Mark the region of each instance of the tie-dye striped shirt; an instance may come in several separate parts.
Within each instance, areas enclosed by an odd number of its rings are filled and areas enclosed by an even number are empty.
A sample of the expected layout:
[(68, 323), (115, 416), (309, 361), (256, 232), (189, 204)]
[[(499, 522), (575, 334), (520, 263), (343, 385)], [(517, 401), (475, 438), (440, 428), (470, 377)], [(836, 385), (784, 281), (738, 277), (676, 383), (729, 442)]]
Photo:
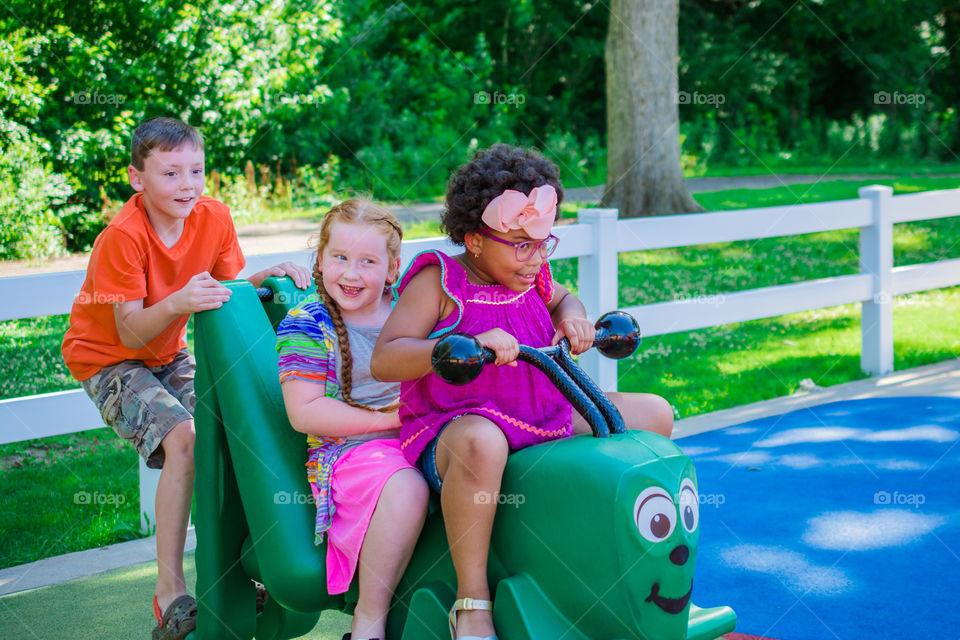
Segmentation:
[(281, 384), (288, 379), (299, 379), (325, 385), (325, 396), (337, 398), (339, 390), (335, 352), (337, 341), (335, 329), (328, 310), (315, 293), (308, 297), (288, 313), (277, 328), (277, 349), (279, 356), (279, 372)]
[[(277, 328), (277, 349), (279, 356), (279, 373), (281, 385), (287, 379), (300, 379), (324, 385), (324, 392), (327, 397), (338, 397), (339, 385), (337, 378), (336, 337), (334, 325), (327, 309), (315, 293), (289, 312)], [(330, 496), (331, 475), (333, 464), (340, 455), (346, 443), (346, 438), (324, 437), (308, 435), (307, 442), (308, 449), (307, 472), (308, 479), (317, 509), (315, 525), (315, 544), (321, 544), (330, 525), (335, 508)]]
[[(341, 399), (338, 375), (340, 356), (336, 332), (328, 310), (315, 293), (290, 311), (280, 324), (277, 331), (277, 345), (280, 382), (297, 379), (324, 385), (324, 396)], [(364, 434), (349, 438), (308, 435), (307, 475), (317, 507), (315, 530), (315, 543), (321, 544), (330, 525), (335, 508), (330, 492), (333, 465), (345, 450), (374, 438), (397, 437), (398, 430)], [(355, 327), (347, 323), (352, 349), (356, 354), (353, 367), (354, 397), (360, 403), (375, 406), (390, 405), (399, 396), (399, 383), (386, 384), (374, 381), (369, 371), (369, 355), (379, 333), (379, 328)]]

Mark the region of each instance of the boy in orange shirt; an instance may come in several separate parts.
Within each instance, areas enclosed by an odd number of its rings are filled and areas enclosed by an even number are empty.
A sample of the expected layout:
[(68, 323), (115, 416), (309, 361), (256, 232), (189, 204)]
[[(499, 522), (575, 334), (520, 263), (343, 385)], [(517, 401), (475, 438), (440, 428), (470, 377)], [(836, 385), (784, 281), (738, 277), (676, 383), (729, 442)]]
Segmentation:
[[(245, 264), (229, 210), (224, 204), (204, 196), (204, 154), (202, 136), (186, 123), (170, 118), (156, 118), (143, 122), (133, 134), (129, 182), (136, 192), (94, 242), (83, 287), (74, 302), (62, 349), (66, 365), (98, 407), (106, 424), (135, 446), (150, 468), (162, 468), (156, 496), (156, 523), (158, 578), (153, 604), (158, 625), (153, 632), (153, 640), (180, 640), (195, 628), (196, 602), (186, 591), (183, 569), (183, 554), (194, 480), (194, 387), (195, 361), (186, 349), (185, 327), (191, 313), (217, 308), (230, 298), (230, 291), (218, 281), (235, 278)], [(257, 287), (269, 275), (290, 275), (299, 288), (310, 285), (309, 269), (285, 262), (247, 278)]]

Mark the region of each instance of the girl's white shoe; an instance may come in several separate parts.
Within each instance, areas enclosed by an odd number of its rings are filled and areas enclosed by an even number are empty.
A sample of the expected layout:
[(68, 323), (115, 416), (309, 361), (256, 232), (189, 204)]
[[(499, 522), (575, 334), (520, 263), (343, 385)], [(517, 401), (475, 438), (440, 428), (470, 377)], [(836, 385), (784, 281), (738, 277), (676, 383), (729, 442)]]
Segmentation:
[(459, 598), (455, 602), (449, 614), (449, 623), (451, 636), (451, 640), (498, 640), (497, 636), (461, 636), (457, 637), (456, 634), (457, 611), (484, 610), (492, 611), (493, 605), (492, 601), (469, 598)]

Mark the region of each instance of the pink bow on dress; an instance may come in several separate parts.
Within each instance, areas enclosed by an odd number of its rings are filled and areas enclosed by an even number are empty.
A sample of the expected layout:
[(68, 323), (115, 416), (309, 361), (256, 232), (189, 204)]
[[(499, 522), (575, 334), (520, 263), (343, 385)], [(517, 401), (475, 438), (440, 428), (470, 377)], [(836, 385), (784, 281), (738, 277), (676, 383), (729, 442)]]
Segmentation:
[(557, 204), (557, 193), (552, 185), (547, 184), (533, 189), (528, 196), (519, 191), (508, 189), (489, 203), (480, 218), (491, 229), (502, 232), (522, 228), (532, 239), (545, 239), (549, 235), (555, 219)]

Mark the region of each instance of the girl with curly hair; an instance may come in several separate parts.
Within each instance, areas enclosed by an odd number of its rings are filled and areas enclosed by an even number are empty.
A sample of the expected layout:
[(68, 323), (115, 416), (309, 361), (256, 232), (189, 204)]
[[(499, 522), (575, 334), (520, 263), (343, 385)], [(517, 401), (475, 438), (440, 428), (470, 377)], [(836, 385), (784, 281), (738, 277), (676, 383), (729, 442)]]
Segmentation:
[[(401, 381), (401, 447), (407, 460), (418, 465), (431, 487), (440, 494), (443, 516), (458, 583), (456, 603), (450, 613), (451, 637), (460, 639), (495, 638), (487, 573), (487, 559), (498, 494), (508, 453), (526, 446), (591, 430), (540, 370), (517, 361), (520, 343), (540, 348), (569, 338), (572, 353), (580, 353), (592, 347), (595, 331), (580, 300), (552, 279), (548, 259), (559, 242), (551, 231), (563, 193), (556, 166), (536, 152), (503, 144), (481, 151), (457, 171), (448, 184), (442, 226), (452, 241), (466, 250), (453, 258), (435, 250), (418, 255), (398, 283), (396, 306), (381, 331), (370, 368), (376, 379)], [(439, 338), (453, 330), (474, 334), (481, 344), (496, 352), (496, 367), (487, 366), (471, 385), (451, 387), (431, 371), (430, 355)], [(669, 436), (673, 422), (672, 407), (661, 397), (649, 394), (613, 393), (611, 398), (622, 412), (629, 428), (642, 428)]]

